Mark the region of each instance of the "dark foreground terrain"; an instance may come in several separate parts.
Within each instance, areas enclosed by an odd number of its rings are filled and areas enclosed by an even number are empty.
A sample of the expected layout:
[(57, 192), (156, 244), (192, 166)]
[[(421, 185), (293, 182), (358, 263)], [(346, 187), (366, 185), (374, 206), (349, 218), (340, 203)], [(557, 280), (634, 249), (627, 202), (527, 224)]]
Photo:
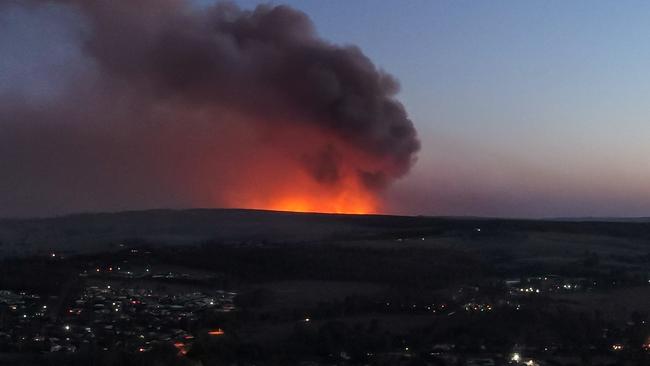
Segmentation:
[(0, 364), (17, 365), (514, 365), (650, 365), (650, 225), (644, 221), (549, 221), (303, 214), (240, 210), (189, 210), (77, 215), (51, 219), (0, 220)]

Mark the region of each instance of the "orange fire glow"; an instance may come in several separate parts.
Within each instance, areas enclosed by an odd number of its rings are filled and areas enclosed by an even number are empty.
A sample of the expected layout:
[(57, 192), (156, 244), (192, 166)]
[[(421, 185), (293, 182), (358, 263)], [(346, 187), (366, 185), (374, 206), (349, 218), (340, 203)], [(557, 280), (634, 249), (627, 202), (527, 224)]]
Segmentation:
[(210, 335), (216, 336), (219, 336), (224, 334), (224, 331), (222, 329), (218, 328), (219, 329), (211, 330), (207, 333)]
[(281, 211), (304, 212), (334, 213), (341, 214), (368, 214), (376, 212), (376, 204), (372, 197), (368, 197), (363, 194), (356, 195), (347, 191), (333, 197), (330, 195), (316, 195), (310, 196), (304, 195), (300, 195), (281, 197), (271, 203), (267, 206), (262, 208)]
[(377, 213), (379, 205), (374, 193), (364, 188), (354, 178), (347, 179), (334, 186), (323, 185), (315, 182), (310, 178), (300, 174), (295, 174), (281, 183), (269, 184), (268, 189), (248, 195), (243, 199), (238, 200), (239, 204), (243, 203), (245, 207), (280, 211), (303, 212), (333, 213), (340, 214), (368, 214)]
[[(277, 131), (263, 136), (268, 145), (256, 145), (256, 150), (247, 150), (238, 155), (237, 163), (232, 165), (227, 161), (220, 161), (224, 166), (214, 170), (220, 185), (211, 189), (213, 196), (211, 200), (215, 206), (238, 208), (262, 209), (280, 211), (350, 214), (372, 214), (381, 212), (380, 199), (377, 192), (363, 183), (360, 174), (361, 169), (371, 172), (378, 171), (385, 172), (387, 163), (350, 146), (323, 131), (292, 126), (292, 129), (283, 129), (280, 135)], [(332, 176), (326, 174), (319, 179), (318, 154), (331, 148), (335, 150), (336, 169)], [(241, 142), (241, 147), (253, 144)], [(220, 156), (216, 150), (213, 156)], [(202, 182), (211, 182), (211, 178)]]

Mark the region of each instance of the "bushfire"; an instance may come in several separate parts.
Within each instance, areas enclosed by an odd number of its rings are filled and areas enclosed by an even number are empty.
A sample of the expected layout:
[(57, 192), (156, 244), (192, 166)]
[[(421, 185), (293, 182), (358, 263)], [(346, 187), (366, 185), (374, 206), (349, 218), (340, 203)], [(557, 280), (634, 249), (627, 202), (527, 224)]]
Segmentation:
[[(207, 182), (219, 181), (228, 183), (213, 187), (212, 201), (214, 206), (219, 206), (225, 203), (227, 207), (261, 209), (283, 211), (351, 214), (369, 214), (381, 212), (382, 208), (380, 197), (384, 175), (394, 176), (395, 165), (390, 159), (370, 154), (321, 128), (314, 127), (306, 128), (304, 123), (302, 127), (293, 126), (264, 134), (264, 144), (256, 144), (255, 154), (247, 154), (245, 147), (252, 145), (247, 142), (237, 143), (241, 147), (237, 155), (240, 161), (247, 169), (227, 166), (217, 169), (220, 177), (212, 179), (212, 174), (205, 174)], [(238, 135), (234, 135), (229, 141), (238, 141)]]
[(381, 191), (408, 173), (421, 146), (414, 126), (398, 97), (399, 81), (373, 64), (360, 48), (350, 45), (337, 45), (319, 37), (307, 14), (287, 6), (261, 5), (247, 11), (227, 2), (196, 9), (191, 1), (134, 0), (130, 1), (26, 0), (15, 4), (35, 16), (34, 24), (60, 24), (69, 36), (65, 43), (79, 55), (75, 62), (61, 61), (70, 80), (51, 82), (61, 88), (49, 102), (21, 103), (22, 98), (0, 96), (0, 120), (6, 121), (0, 134), (1, 157), (10, 157), (3, 174), (15, 178), (0, 181), (0, 191), (16, 192), (0, 208), (4, 214), (42, 207), (67, 211), (95, 211), (131, 208), (170, 207), (219, 207), (358, 214), (382, 212)]
[(289, 195), (285, 197), (279, 197), (271, 202), (268, 206), (258, 207), (265, 209), (282, 211), (305, 212), (333, 213), (346, 214), (370, 214), (378, 212), (378, 205), (375, 198), (370, 194), (354, 188), (350, 188), (339, 192), (333, 192), (325, 191), (320, 194), (301, 194)]

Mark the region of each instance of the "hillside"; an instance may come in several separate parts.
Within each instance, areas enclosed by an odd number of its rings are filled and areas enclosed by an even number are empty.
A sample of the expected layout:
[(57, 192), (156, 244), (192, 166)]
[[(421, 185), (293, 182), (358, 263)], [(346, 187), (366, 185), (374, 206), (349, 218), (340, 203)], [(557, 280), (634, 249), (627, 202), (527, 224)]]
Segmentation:
[[(608, 243), (620, 247), (629, 244), (645, 246), (650, 240), (650, 224), (645, 222), (566, 221), (520, 220), (469, 218), (412, 217), (404, 216), (314, 214), (235, 209), (193, 209), (189, 210), (155, 210), (71, 215), (53, 218), (0, 220), (0, 254), (5, 255), (21, 255), (54, 251), (94, 252), (109, 249), (123, 241), (144, 241), (157, 244), (190, 244), (208, 241), (230, 243), (288, 243), (377, 240), (419, 237), (436, 238), (453, 238), (456, 244), (472, 245), (472, 235), (480, 235), (482, 246), (520, 244), (531, 241), (533, 245), (541, 236), (545, 242), (588, 242), (594, 245)], [(475, 232), (475, 228), (481, 228), (481, 232)]]

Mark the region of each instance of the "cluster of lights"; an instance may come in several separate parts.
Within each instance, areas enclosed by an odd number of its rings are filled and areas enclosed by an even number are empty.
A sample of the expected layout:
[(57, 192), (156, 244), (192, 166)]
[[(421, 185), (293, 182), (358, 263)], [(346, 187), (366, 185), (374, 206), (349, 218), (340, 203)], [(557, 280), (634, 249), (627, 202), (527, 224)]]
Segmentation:
[(539, 289), (535, 289), (531, 287), (527, 288), (523, 288), (519, 289), (520, 292), (533, 293), (540, 293), (540, 291)]
[(516, 363), (521, 363), (527, 366), (538, 366), (538, 363), (531, 359), (524, 361), (519, 353), (516, 352), (511, 355), (510, 361)]
[(464, 307), (466, 311), (478, 311), (482, 312), (486, 311), (490, 311), (494, 308), (489, 304), (481, 304), (469, 303), (464, 306)]

